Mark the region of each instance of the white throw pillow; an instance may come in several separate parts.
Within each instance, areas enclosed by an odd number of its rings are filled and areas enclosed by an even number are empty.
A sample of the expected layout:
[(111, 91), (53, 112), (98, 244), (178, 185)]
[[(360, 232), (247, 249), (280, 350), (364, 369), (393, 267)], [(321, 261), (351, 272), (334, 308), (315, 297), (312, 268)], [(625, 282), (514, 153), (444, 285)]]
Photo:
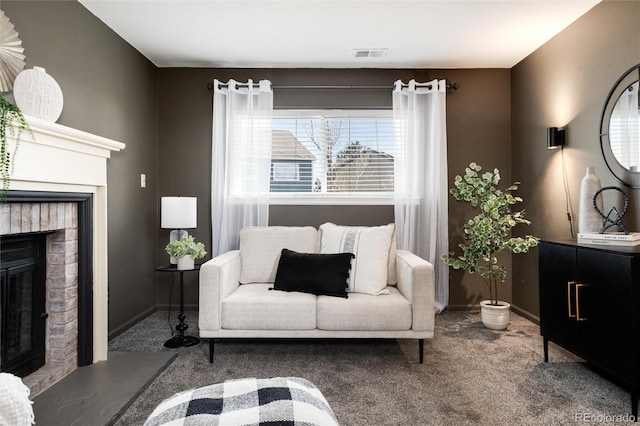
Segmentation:
[(303, 253), (318, 253), (319, 243), (318, 231), (313, 227), (267, 226), (269, 227), (244, 227), (240, 233), (240, 250), (241, 266), (240, 283), (274, 283), (281, 252), (283, 248)]
[(34, 413), (32, 405), (33, 403), (29, 398), (30, 391), (20, 378), (10, 373), (0, 373), (0, 395), (3, 395), (0, 399), (0, 424), (5, 425), (21, 426), (32, 425), (34, 423)]
[(395, 228), (395, 224), (373, 227), (355, 227), (339, 226), (332, 223), (326, 223), (320, 226), (321, 238), (320, 253), (352, 253), (356, 256), (352, 261), (352, 267), (350, 272), (348, 292), (355, 292), (375, 295), (387, 294), (388, 271), (389, 253), (391, 249)]

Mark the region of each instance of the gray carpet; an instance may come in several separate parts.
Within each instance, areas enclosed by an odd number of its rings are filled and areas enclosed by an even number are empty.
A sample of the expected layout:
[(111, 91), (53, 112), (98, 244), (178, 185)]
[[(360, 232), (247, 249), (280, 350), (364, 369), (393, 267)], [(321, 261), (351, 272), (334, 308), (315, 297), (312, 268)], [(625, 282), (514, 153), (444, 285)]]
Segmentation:
[[(110, 350), (158, 351), (173, 350), (179, 355), (131, 405), (115, 425), (141, 425), (156, 405), (173, 394), (192, 387), (230, 379), (250, 377), (298, 376), (313, 382), (325, 396), (342, 425), (544, 425), (583, 424), (585, 419), (611, 424), (621, 424), (620, 417), (630, 415), (630, 396), (626, 391), (595, 373), (577, 358), (550, 343), (550, 363), (544, 363), (541, 337), (537, 325), (514, 314), (507, 331), (495, 332), (482, 327), (478, 312), (446, 312), (436, 317), (436, 337), (425, 342), (425, 363), (418, 364), (417, 343), (412, 340), (298, 340), (294, 341), (226, 340), (217, 343), (214, 365), (208, 363), (208, 343), (189, 348), (167, 349), (161, 345), (170, 335), (166, 310), (153, 315), (110, 342)], [(188, 334), (197, 335), (197, 313), (191, 312), (187, 315)]]

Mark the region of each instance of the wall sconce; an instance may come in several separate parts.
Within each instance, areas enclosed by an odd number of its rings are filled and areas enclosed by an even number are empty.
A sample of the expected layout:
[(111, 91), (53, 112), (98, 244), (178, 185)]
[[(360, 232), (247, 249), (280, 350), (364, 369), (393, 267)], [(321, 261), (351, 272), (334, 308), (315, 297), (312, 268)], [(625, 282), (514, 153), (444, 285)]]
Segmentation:
[[(161, 228), (173, 229), (170, 233), (170, 242), (180, 239), (188, 234), (185, 229), (197, 228), (197, 197), (161, 197)], [(170, 264), (176, 264), (178, 259), (171, 257)]]
[(565, 144), (565, 129), (560, 129), (556, 127), (548, 127), (547, 130), (547, 149), (555, 149), (559, 147), (563, 147)]

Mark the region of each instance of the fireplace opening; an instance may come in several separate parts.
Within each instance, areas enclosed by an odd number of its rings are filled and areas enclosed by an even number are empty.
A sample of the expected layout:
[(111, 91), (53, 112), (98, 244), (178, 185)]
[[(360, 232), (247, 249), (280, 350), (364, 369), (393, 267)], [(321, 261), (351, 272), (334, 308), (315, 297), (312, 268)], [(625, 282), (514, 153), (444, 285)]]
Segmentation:
[(45, 309), (46, 289), (46, 233), (36, 233), (0, 237), (0, 371), (7, 372), (23, 377), (37, 370), (45, 364), (46, 313)]
[[(0, 257), (1, 290), (8, 286), (10, 281), (25, 281), (25, 276), (9, 279), (8, 269), (17, 267), (14, 254), (23, 251), (11, 248), (7, 243), (16, 238), (38, 236), (42, 238), (35, 251), (44, 256), (44, 273), (41, 267), (27, 273), (27, 277), (40, 273), (44, 275), (43, 295), (31, 296), (44, 299), (44, 309), (39, 306), (31, 311), (31, 316), (25, 314), (20, 318), (29, 318), (35, 328), (30, 331), (34, 336), (40, 332), (40, 325), (44, 328), (45, 344), (38, 338), (32, 347), (44, 346), (44, 365), (22, 378), (29, 388), (32, 396), (36, 396), (81, 366), (93, 364), (93, 260), (93, 194), (87, 193), (20, 191), (9, 191), (6, 204), (0, 204), (0, 250), (8, 251)], [(9, 315), (2, 312), (11, 312), (11, 307), (21, 303), (10, 300), (12, 296), (8, 291), (6, 298), (3, 293), (0, 305), (0, 372), (13, 367), (5, 365), (10, 358), (2, 349), (4, 337), (9, 335), (2, 321)], [(18, 344), (18, 349), (12, 352), (31, 352), (30, 348), (22, 351), (25, 347)], [(25, 329), (27, 323), (23, 321), (18, 328)], [(22, 290), (21, 295), (29, 294), (29, 290)], [(35, 257), (32, 253), (26, 257)]]

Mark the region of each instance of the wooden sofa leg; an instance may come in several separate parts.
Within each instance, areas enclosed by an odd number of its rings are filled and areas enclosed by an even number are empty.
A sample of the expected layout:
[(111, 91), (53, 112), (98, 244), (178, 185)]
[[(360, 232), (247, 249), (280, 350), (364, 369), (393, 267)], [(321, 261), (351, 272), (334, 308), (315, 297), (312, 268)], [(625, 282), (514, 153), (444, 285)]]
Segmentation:
[(214, 339), (212, 338), (210, 339), (209, 340), (209, 363), (213, 363), (214, 355)]
[(419, 352), (419, 363), (422, 364), (423, 364), (424, 356), (423, 352), (424, 350), (424, 339), (420, 339), (418, 340)]

